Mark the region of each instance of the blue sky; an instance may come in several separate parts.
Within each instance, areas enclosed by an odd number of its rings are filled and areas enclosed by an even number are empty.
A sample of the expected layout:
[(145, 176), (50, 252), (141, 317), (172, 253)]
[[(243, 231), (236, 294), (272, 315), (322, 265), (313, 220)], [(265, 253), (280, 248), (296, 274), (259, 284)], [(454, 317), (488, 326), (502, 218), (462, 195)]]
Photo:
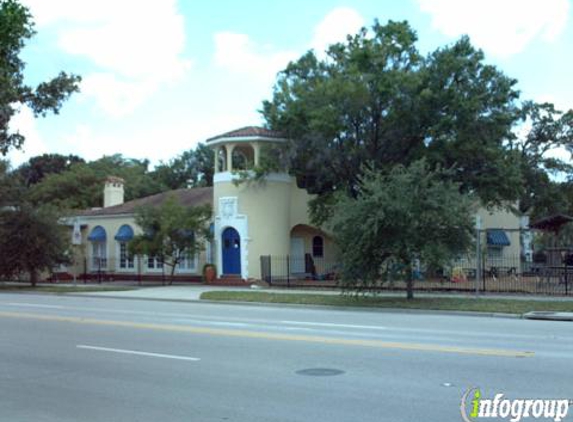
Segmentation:
[(343, 40), (346, 35), (375, 20), (408, 20), (419, 35), (419, 49), (425, 53), (468, 34), (474, 44), (484, 50), (487, 62), (495, 64), (508, 75), (518, 80), (523, 99), (554, 102), (560, 109), (573, 108), (573, 11), (572, 0), (362, 0), (344, 2), (327, 0), (258, 1), (254, 0), (208, 2), (185, 0), (23, 0), (35, 17), (37, 34), (24, 51), (27, 81), (32, 84), (48, 79), (63, 70), (83, 75), (82, 92), (68, 101), (57, 116), (36, 119), (24, 107), (11, 124), (28, 138), (23, 151), (8, 154), (14, 166), (33, 156), (43, 153), (77, 154), (89, 160), (116, 153), (135, 158), (148, 158), (153, 163), (170, 159), (209, 137), (243, 126), (263, 124), (258, 111), (263, 99), (269, 98), (276, 73), (310, 48), (322, 52), (329, 43)]

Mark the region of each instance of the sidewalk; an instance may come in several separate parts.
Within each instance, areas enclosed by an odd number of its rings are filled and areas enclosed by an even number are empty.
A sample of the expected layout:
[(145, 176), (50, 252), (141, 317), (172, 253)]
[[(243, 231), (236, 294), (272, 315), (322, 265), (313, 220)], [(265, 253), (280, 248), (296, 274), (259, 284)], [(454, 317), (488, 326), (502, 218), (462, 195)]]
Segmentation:
[(257, 289), (246, 287), (224, 286), (191, 285), (185, 286), (171, 285), (173, 286), (144, 287), (133, 290), (121, 291), (74, 293), (74, 295), (101, 297), (107, 297), (133, 299), (149, 299), (162, 300), (185, 301), (199, 301), (202, 293), (213, 291), (260, 291), (277, 293), (314, 294), (337, 295), (341, 292), (332, 290), (312, 290), (308, 289), (302, 290), (288, 289), (277, 289), (263, 288)]

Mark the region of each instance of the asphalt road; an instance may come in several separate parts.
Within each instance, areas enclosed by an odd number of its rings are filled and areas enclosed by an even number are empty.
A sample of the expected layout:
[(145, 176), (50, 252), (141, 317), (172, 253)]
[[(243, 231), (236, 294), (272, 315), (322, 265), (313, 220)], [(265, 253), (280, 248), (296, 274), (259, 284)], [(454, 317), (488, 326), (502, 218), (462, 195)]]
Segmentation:
[[(203, 304), (19, 294), (0, 294), (0, 421), (21, 422), (142, 421), (164, 422), (173, 421), (395, 421), (459, 421), (461, 396), (469, 387), (479, 387), (485, 397), (499, 392), (510, 398), (573, 398), (573, 323), (444, 315)], [(565, 420), (573, 420), (573, 409)]]

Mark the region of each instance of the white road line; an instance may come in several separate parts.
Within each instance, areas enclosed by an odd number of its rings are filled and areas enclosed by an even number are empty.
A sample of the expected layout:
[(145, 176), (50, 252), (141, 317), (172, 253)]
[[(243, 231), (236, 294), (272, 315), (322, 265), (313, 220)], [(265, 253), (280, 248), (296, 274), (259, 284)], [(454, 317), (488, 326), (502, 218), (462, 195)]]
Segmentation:
[(384, 330), (384, 331), (388, 330), (388, 327), (381, 326), (361, 325), (346, 324), (326, 323), (305, 322), (301, 321), (280, 321), (281, 323), (291, 325), (303, 325), (323, 327), (346, 328), (370, 329), (375, 330)]
[(23, 307), (32, 307), (43, 308), (60, 309), (64, 309), (64, 307), (63, 306), (53, 305), (31, 304), (33, 303), (19, 303), (14, 302), (10, 303), (6, 303), (5, 305)]
[(190, 361), (199, 361), (200, 358), (184, 356), (177, 355), (163, 354), (131, 350), (111, 348), (93, 346), (85, 345), (77, 345), (76, 347), (79, 349), (83, 349), (101, 351), (111, 352), (116, 353), (138, 355), (143, 356), (163, 358), (170, 359)]
[[(160, 312), (119, 309), (113, 309), (90, 307), (64, 306), (12, 302), (8, 303), (0, 302), (0, 306), (12, 306), (60, 309), (65, 311), (98, 312), (109, 314), (139, 315), (147, 317), (172, 317), (177, 321), (197, 324), (243, 327), (257, 327), (276, 328), (284, 330), (294, 330), (291, 328), (281, 327), (280, 323), (287, 326), (297, 327), (301, 330), (310, 331), (312, 326), (319, 328), (345, 328), (349, 329), (383, 331), (387, 333), (411, 333), (478, 338), (483, 337), (490, 339), (494, 338), (515, 339), (526, 339), (539, 338), (537, 334), (527, 334), (501, 333), (485, 331), (450, 330), (421, 328), (364, 325), (354, 324), (339, 324), (322, 322), (263, 319), (208, 315), (201, 315), (190, 313)], [(562, 334), (559, 340), (566, 340), (573, 337)]]
[(198, 324), (207, 325), (222, 326), (239, 327), (246, 328), (244, 327), (256, 326), (256, 325), (239, 322), (221, 321), (213, 321), (196, 319), (186, 318), (178, 318), (172, 320), (175, 322), (180, 322)]

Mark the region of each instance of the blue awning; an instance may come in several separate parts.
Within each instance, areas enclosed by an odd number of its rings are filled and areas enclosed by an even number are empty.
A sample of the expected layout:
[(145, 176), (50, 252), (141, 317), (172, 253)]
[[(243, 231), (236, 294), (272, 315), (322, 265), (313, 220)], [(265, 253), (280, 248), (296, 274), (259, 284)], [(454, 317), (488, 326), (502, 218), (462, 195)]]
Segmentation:
[(88, 240), (94, 242), (98, 242), (105, 241), (106, 239), (106, 232), (104, 228), (100, 226), (96, 226), (91, 232), (89, 236), (88, 235)]
[(122, 225), (115, 236), (114, 239), (120, 242), (125, 242), (129, 241), (133, 239), (134, 235), (133, 229), (128, 225)]
[(490, 246), (510, 246), (510, 241), (505, 231), (500, 229), (493, 229), (487, 231), (487, 244)]

